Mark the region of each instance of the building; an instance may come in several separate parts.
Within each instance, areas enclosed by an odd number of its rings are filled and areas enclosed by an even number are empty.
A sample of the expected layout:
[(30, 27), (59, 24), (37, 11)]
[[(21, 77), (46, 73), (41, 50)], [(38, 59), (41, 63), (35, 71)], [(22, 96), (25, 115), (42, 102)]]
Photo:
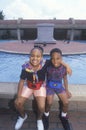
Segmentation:
[(46, 20), (25, 20), (21, 18), (17, 19), (19, 20), (0, 20), (0, 37), (1, 41), (3, 39), (7, 39), (24, 40), (36, 40), (38, 37), (38, 28), (40, 24), (44, 26), (45, 25), (46, 27), (45, 28), (43, 35), (42, 33), (40, 34), (45, 36), (43, 37), (50, 35), (52, 35), (52, 34), (49, 34), (50, 30), (47, 30), (50, 28), (46, 28), (49, 25), (53, 25), (51, 31), (53, 28), (53, 35), (53, 39), (58, 40), (86, 40), (86, 20), (76, 20), (72, 18), (71, 18), (67, 20), (52, 19)]

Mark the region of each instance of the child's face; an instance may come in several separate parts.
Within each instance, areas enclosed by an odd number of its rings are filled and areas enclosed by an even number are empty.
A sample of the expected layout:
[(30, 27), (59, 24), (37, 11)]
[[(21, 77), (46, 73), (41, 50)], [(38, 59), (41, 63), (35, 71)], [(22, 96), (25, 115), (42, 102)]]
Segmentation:
[(61, 64), (62, 58), (61, 54), (56, 52), (54, 52), (51, 57), (52, 64), (56, 67), (57, 67)]
[(40, 50), (39, 49), (35, 49), (31, 52), (30, 59), (30, 63), (35, 67), (39, 66), (40, 63), (42, 59), (42, 54)]

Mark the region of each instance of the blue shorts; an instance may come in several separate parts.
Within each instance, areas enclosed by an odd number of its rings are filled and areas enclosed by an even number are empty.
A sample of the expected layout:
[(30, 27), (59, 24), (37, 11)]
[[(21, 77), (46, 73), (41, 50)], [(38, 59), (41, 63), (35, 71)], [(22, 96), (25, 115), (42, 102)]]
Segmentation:
[(64, 87), (56, 88), (52, 88), (46, 87), (46, 94), (49, 95), (59, 94), (65, 92), (65, 88)]

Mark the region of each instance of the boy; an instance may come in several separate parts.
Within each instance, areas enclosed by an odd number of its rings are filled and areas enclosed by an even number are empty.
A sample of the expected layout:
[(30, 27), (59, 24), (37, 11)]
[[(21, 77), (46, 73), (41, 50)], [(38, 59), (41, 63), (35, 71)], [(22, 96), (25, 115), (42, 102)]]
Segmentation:
[(52, 49), (50, 53), (51, 61), (52, 62), (48, 65), (47, 70), (47, 81), (46, 88), (47, 92), (46, 103), (45, 112), (43, 116), (43, 120), (45, 129), (48, 129), (49, 125), (49, 113), (53, 100), (54, 94), (56, 94), (58, 96), (62, 103), (62, 111), (60, 110), (61, 111), (60, 116), (61, 121), (65, 130), (70, 130), (70, 127), (67, 116), (68, 108), (68, 98), (72, 97), (71, 96), (71, 93), (69, 92), (68, 87), (67, 72), (65, 67), (61, 64), (62, 60), (62, 53), (60, 49), (56, 48), (54, 49)]

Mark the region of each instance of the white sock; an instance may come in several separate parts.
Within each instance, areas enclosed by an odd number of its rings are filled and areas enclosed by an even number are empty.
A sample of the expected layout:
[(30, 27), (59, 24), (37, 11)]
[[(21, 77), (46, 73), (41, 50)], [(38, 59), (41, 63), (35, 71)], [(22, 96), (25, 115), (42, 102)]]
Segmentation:
[(44, 128), (42, 120), (37, 120), (37, 129), (40, 130), (44, 130)]
[(62, 117), (66, 117), (67, 113), (62, 112), (61, 115)]
[(49, 112), (44, 112), (45, 117), (46, 116), (49, 116)]

